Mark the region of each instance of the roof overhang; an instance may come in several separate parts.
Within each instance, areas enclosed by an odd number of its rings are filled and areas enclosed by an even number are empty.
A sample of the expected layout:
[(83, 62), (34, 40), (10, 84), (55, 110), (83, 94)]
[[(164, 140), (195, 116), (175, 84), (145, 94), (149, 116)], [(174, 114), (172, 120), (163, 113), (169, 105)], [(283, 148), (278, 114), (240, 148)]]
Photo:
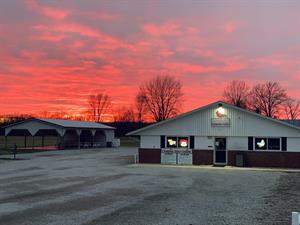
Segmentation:
[(144, 127), (127, 133), (126, 135), (129, 136), (134, 136), (134, 135), (138, 136), (140, 132), (154, 128), (161, 125), (169, 123), (173, 121), (178, 120), (184, 117), (186, 117), (197, 112), (199, 112), (207, 109), (214, 106), (217, 107), (221, 104), (226, 107), (231, 108), (247, 113), (260, 118), (269, 120), (279, 124), (285, 126), (299, 130), (300, 130), (300, 127), (275, 119), (256, 113), (224, 102), (222, 101), (218, 101), (213, 103), (212, 103), (199, 108), (193, 110), (182, 114), (172, 118)]

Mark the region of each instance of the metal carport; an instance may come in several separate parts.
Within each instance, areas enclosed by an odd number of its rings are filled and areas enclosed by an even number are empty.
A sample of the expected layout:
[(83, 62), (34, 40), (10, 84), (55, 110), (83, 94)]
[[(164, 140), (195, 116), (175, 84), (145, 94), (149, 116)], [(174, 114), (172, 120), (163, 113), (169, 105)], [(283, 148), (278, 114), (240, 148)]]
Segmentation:
[(8, 141), (9, 136), (20, 136), (24, 137), (24, 146), (25, 148), (29, 147), (27, 141), (28, 136), (32, 137), (32, 149), (34, 146), (34, 141), (36, 137), (41, 137), (42, 148), (45, 148), (44, 141), (44, 137), (49, 135), (58, 137), (56, 149), (77, 148), (83, 148), (104, 147), (111, 146), (114, 138), (114, 132), (115, 128), (99, 123), (83, 121), (66, 120), (56, 119), (51, 119), (33, 118), (20, 122), (9, 125), (4, 127), (5, 131), (5, 146), (7, 149)]

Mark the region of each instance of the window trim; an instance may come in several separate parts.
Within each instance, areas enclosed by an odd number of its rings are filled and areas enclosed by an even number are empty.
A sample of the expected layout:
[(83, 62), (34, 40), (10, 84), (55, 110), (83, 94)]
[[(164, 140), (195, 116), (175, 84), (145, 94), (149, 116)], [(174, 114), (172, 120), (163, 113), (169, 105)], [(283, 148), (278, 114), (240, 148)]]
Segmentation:
[[(180, 149), (190, 149), (190, 136), (179, 136), (173, 135), (169, 136), (165, 135), (166, 139), (165, 137), (165, 148)], [(186, 147), (182, 147), (178, 146), (179, 144), (179, 138), (187, 138), (188, 142), (188, 146)], [(176, 143), (177, 143), (176, 147), (168, 147), (168, 138), (176, 138)]]
[[(282, 142), (281, 137), (272, 137), (260, 136), (256, 136), (254, 137), (253, 138), (253, 150), (258, 151), (282, 151)], [(267, 139), (267, 148), (265, 149), (257, 149), (256, 146), (256, 138), (263, 138)], [(279, 139), (279, 149), (269, 149), (269, 139)]]

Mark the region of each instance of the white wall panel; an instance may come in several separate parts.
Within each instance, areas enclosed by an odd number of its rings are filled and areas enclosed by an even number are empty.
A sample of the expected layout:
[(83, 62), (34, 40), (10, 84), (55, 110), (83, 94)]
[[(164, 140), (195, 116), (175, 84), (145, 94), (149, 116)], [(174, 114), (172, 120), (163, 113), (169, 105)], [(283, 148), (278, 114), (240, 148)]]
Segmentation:
[(23, 123), (17, 124), (13, 126), (6, 128), (5, 129), (5, 133), (8, 134), (11, 130), (16, 129), (23, 129), (27, 130), (33, 135), (35, 135), (38, 130), (42, 128), (45, 129), (55, 129), (59, 132), (60, 132), (64, 129), (57, 126), (41, 122), (33, 120), (32, 121), (28, 121)]
[(160, 136), (141, 136), (141, 140), (140, 145), (141, 148), (160, 148)]
[(106, 141), (108, 142), (112, 142), (114, 138), (114, 132), (116, 131), (112, 130), (104, 130), (104, 132), (106, 136)]
[(214, 139), (213, 137), (209, 137), (211, 138), (204, 136), (206, 137), (203, 137), (195, 136), (195, 149), (200, 149), (205, 150), (210, 149), (214, 149)]
[(141, 135), (160, 135), (191, 136), (189, 135), (200, 136), (239, 136), (263, 136), (286, 137), (300, 137), (300, 130), (280, 124), (270, 120), (233, 108), (224, 106), (226, 114), (230, 121), (230, 126), (226, 126), (222, 127), (218, 126), (213, 126), (211, 123), (212, 118), (215, 118), (215, 113), (218, 105), (214, 105), (209, 108), (195, 112), (180, 118), (140, 132)]
[(246, 137), (228, 137), (227, 140), (227, 149), (230, 150), (248, 150), (248, 138)]
[(300, 138), (287, 138), (287, 151), (298, 152), (300, 152)]

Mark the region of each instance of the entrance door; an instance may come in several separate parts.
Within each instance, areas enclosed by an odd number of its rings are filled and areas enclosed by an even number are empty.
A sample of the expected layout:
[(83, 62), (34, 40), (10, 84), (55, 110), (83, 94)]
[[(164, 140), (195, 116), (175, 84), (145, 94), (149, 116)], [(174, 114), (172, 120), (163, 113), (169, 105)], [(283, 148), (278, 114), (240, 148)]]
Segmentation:
[(214, 160), (215, 158), (215, 164), (225, 164), (227, 163), (227, 159), (226, 144), (226, 138), (222, 137), (223, 138), (215, 138), (215, 155)]

